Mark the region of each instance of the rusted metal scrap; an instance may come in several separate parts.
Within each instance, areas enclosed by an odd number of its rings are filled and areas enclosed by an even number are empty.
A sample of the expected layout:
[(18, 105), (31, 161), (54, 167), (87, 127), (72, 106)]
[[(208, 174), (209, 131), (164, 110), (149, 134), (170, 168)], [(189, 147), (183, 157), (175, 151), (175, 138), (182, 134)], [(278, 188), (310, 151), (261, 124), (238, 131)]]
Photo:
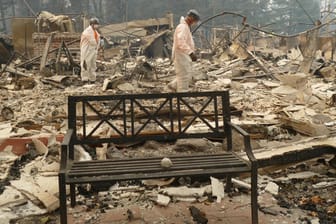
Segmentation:
[(1, 110), (1, 115), (4, 120), (10, 120), (14, 118), (14, 114), (13, 110), (9, 107), (3, 107)]

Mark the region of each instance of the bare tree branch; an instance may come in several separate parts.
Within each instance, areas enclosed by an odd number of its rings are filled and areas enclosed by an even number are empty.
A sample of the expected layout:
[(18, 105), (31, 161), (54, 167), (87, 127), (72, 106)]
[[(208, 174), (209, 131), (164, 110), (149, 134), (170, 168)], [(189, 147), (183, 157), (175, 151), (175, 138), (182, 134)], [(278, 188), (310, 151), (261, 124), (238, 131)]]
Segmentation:
[(286, 38), (291, 38), (299, 36), (305, 34), (309, 32), (311, 32), (317, 29), (321, 29), (323, 27), (332, 23), (336, 21), (336, 18), (333, 19), (325, 23), (315, 26), (311, 29), (298, 33), (290, 35), (284, 35), (272, 32), (273, 31), (268, 31), (259, 27), (246, 23), (244, 25), (252, 29), (268, 34), (279, 37)]

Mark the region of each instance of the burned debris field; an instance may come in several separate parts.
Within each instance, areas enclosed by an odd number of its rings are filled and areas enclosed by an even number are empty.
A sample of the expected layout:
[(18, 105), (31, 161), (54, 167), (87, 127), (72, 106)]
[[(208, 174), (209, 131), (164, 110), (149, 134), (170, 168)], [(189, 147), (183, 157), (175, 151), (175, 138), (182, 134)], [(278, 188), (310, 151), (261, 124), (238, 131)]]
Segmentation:
[[(33, 0), (29, 1), (3, 0), (1, 8), (0, 64), (0, 223), (62, 223), (103, 223), (163, 223), (233, 223), (336, 224), (336, 72), (335, 3), (331, 1), (314, 1), (309, 4), (301, 0), (291, 1), (189, 1), (150, 1), (136, 1), (132, 0), (114, 1)], [(172, 85), (175, 79), (179, 82), (174, 50), (176, 46), (175, 30), (190, 15), (196, 16), (197, 22), (188, 28), (196, 49), (188, 56), (192, 76), (188, 82), (188, 91), (179, 91), (180, 84)], [(96, 55), (86, 56), (83, 64), (83, 31), (93, 25), (94, 39)], [(83, 70), (93, 72), (94, 76), (83, 77)]]

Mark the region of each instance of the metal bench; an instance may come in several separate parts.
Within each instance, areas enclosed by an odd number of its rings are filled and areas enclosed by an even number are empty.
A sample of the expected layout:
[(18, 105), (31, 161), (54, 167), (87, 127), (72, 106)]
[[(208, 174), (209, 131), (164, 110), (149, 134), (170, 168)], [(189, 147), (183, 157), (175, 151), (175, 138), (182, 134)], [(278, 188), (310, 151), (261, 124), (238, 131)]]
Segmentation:
[[(229, 191), (232, 186), (231, 180), (232, 176), (247, 172), (251, 174), (251, 211), (253, 224), (258, 223), (257, 180), (257, 162), (252, 152), (249, 134), (236, 125), (232, 124), (230, 120), (231, 114), (229, 96), (229, 91), (218, 91), (214, 92), (199, 92), (120, 95), (100, 96), (68, 96), (68, 130), (63, 141), (61, 151), (61, 162), (59, 174), (59, 191), (61, 224), (67, 224), (66, 185), (70, 186), (71, 207), (76, 205), (76, 184), (120, 181), (189, 176), (226, 176), (226, 182), (225, 190)], [(163, 141), (171, 141), (185, 138), (208, 138), (221, 140), (226, 139), (228, 150), (215, 154), (179, 155), (169, 156), (173, 164), (169, 169), (161, 167), (160, 162), (163, 157), (132, 158), (84, 161), (74, 161), (74, 145), (97, 145), (105, 143), (123, 144), (133, 142), (152, 140)], [(237, 131), (244, 140), (244, 147), (248, 160), (242, 158), (232, 151), (232, 130)], [(109, 127), (109, 136), (98, 138), (97, 133), (101, 127)], [(94, 125), (89, 127), (89, 122), (95, 121)], [(194, 124), (201, 128), (193, 128)]]

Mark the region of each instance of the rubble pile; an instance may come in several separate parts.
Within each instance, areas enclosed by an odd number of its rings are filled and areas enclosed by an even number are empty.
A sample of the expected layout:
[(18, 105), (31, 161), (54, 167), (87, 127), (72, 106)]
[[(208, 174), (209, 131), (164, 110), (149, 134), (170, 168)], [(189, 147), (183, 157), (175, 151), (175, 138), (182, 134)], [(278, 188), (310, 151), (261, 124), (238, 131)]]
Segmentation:
[[(22, 216), (52, 214), (58, 207), (58, 194), (57, 173), (59, 166), (59, 154), (61, 139), (67, 128), (67, 95), (94, 95), (140, 93), (169, 92), (167, 85), (174, 77), (174, 69), (169, 59), (169, 48), (159, 53), (164, 57), (152, 58), (139, 54), (119, 54), (108, 59), (102, 56), (97, 62), (99, 70), (96, 83), (84, 85), (79, 79), (77, 54), (67, 54), (68, 47), (63, 45), (65, 53), (58, 61), (46, 60), (42, 70), (35, 60), (25, 63), (23, 57), (16, 57), (4, 66), (0, 75), (0, 145), (10, 138), (31, 139), (23, 146), (25, 154), (14, 153), (16, 146), (9, 144), (0, 149), (0, 212), (0, 223), (7, 223), (11, 220), (19, 221)], [(336, 123), (336, 80), (335, 62), (316, 56), (309, 74), (299, 71), (303, 56), (298, 49), (291, 49), (291, 53), (253, 46), (247, 46), (238, 40), (217, 50), (214, 55), (199, 52), (200, 56), (205, 56), (194, 64), (193, 91), (213, 91), (230, 88), (230, 100), (234, 110), (232, 122), (240, 125), (250, 133), (253, 140), (253, 150), (270, 157), (281, 147), (294, 146), (316, 141), (319, 145), (335, 143)], [(272, 173), (262, 174), (259, 189), (261, 201), (260, 210), (277, 218), (293, 216), (292, 209), (302, 209), (301, 223), (335, 223), (336, 211), (336, 200), (334, 192), (336, 187), (335, 159), (325, 156), (316, 160), (285, 167), (273, 167)], [(249, 178), (237, 177), (234, 181), (235, 191), (229, 195), (223, 193), (224, 180), (212, 178), (208, 180), (184, 178), (164, 180), (151, 180), (140, 182), (111, 183), (107, 186), (98, 185), (80, 186), (77, 191), (83, 196), (79, 202), (81, 210), (70, 211), (75, 218), (83, 218), (83, 211), (89, 211), (95, 214), (84, 218), (87, 223), (96, 223), (101, 214), (112, 208), (126, 207), (135, 203), (145, 208), (168, 205), (179, 201), (201, 203), (219, 203), (224, 197), (242, 195), (249, 191)], [(76, 150), (78, 159), (106, 159), (127, 157), (172, 155), (179, 153), (195, 153), (205, 149), (210, 153), (221, 151), (221, 143), (206, 139), (181, 141), (169, 143), (148, 142), (144, 145), (134, 144), (127, 146), (110, 145), (99, 151), (94, 149), (89, 153), (79, 146)], [(141, 53), (152, 54), (159, 45), (169, 43), (170, 32), (165, 32), (158, 35), (149, 35)], [(239, 149), (243, 142), (234, 136), (234, 148), (240, 153)], [(197, 212), (197, 207), (190, 209), (193, 217)], [(56, 69), (60, 62), (69, 66)], [(271, 200), (274, 204), (268, 204), (267, 200)], [(132, 211), (127, 218), (132, 219)]]
[[(335, 187), (335, 168), (331, 158), (321, 158), (308, 161), (304, 163), (299, 163), (286, 169), (274, 172), (269, 176), (274, 186), (271, 187), (267, 186), (264, 190), (271, 193), (277, 201), (277, 203), (280, 207), (285, 208), (289, 212), (293, 209), (299, 208), (305, 210), (311, 218), (310, 221), (313, 222), (317, 220), (321, 223), (331, 223), (335, 222), (335, 196), (333, 192)], [(276, 215), (280, 212), (273, 211)], [(268, 213), (272, 207), (269, 207)]]

